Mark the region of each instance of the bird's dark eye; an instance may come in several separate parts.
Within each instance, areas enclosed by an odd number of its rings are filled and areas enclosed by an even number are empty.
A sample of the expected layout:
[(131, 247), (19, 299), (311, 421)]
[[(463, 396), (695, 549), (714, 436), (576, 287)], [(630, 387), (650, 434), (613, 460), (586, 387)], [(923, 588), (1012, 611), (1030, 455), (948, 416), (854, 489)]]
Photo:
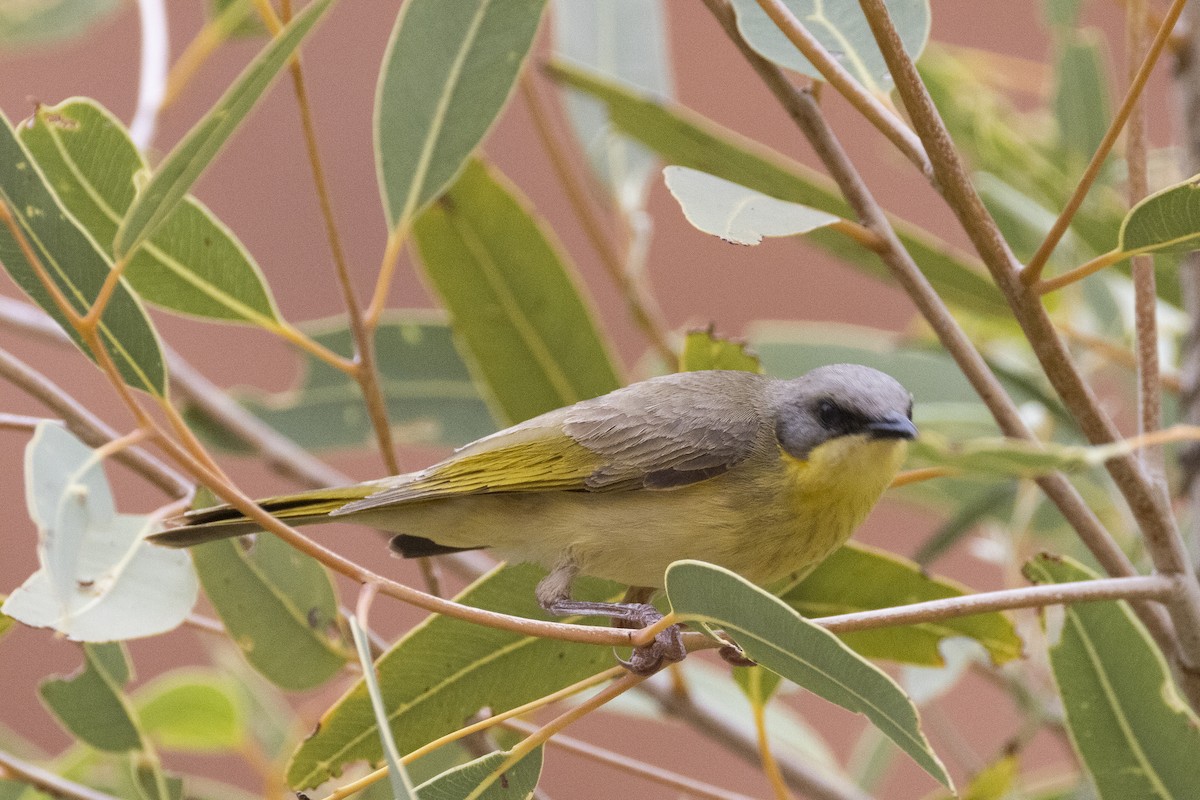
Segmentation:
[(839, 430), (847, 427), (849, 416), (846, 411), (831, 400), (823, 399), (818, 402), (816, 409), (818, 419), (822, 426), (828, 430)]

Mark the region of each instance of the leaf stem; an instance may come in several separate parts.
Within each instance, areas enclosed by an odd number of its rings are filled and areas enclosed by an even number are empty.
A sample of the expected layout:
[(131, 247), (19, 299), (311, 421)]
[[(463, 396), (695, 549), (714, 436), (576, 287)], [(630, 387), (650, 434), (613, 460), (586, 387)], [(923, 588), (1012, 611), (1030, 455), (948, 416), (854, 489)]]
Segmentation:
[(853, 77), (804, 26), (781, 0), (757, 0), (758, 4), (787, 38), (833, 87), (876, 128), (881, 132), (928, 178), (932, 173), (930, 161), (920, 141), (910, 128)]
[(1129, 257), (1131, 253), (1116, 249), (1096, 257), (1085, 263), (1066, 272), (1049, 279), (1037, 281), (1034, 285), (1035, 294), (1043, 295), (1079, 281)]
[[(764, 699), (760, 696), (750, 700), (759, 754), (763, 770), (770, 784), (776, 800), (792, 800), (792, 796), (787, 786), (770, 746), (770, 739), (767, 728), (766, 717), (766, 709), (769, 698)], [(752, 670), (751, 680), (760, 684), (762, 668)]]
[(552, 123), (538, 92), (532, 72), (526, 69), (520, 77), (520, 89), (535, 129), (554, 171), (583, 230), (613, 283), (619, 288), (631, 315), (660, 357), (668, 364), (674, 365), (679, 357), (670, 343), (670, 336), (662, 315), (647, 285), (629, 270), (606, 234), (593, 204), (589, 201), (586, 189), (571, 164), (579, 161), (568, 155), (558, 138), (554, 135)]
[(1076, 188), (1040, 246), (1020, 273), (1020, 279), (1027, 286), (1032, 286), (1038, 282), (1047, 261), (1069, 226), (1095, 180), (1140, 97), (1141, 93), (1163, 50), (1187, 0), (1174, 0), (1134, 76), (1123, 100)]

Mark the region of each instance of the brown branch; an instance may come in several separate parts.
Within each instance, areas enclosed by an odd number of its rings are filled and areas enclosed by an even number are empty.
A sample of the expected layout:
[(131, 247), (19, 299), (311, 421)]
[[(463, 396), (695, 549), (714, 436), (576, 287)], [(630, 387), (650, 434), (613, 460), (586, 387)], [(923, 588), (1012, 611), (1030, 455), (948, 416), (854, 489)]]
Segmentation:
[[(904, 51), (883, 0), (859, 0), (891, 72), (906, 109), (932, 160), (938, 187), (1005, 296), (1048, 379), (1093, 445), (1114, 441), (1119, 434), (1075, 366), (1037, 296), (1020, 279), (1016, 261), (990, 215), (984, 207), (913, 62)], [(1166, 651), (1183, 673), (1183, 684), (1194, 705), (1200, 706), (1200, 588), (1168, 507), (1133, 455), (1109, 460), (1105, 466), (1125, 498), (1143, 534), (1144, 541), (1157, 570), (1166, 574), (1183, 576), (1170, 609), (1179, 645)]]

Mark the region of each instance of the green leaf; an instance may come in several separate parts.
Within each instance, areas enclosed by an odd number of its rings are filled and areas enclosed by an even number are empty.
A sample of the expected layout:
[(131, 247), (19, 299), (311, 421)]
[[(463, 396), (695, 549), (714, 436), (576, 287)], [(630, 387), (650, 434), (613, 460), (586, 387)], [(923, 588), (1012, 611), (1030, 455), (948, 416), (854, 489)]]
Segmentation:
[[(134, 256), (124, 272), (127, 282), (146, 301), (181, 313), (229, 321), (247, 322), (269, 328), (278, 327), (278, 312), (255, 262), (237, 239), (199, 202), (188, 195), (178, 204)], [(113, 241), (120, 223), (135, 198), (137, 177), (149, 167), (121, 124), (109, 111), (89, 99), (72, 99), (53, 107), (40, 107), (28, 125), (22, 125), (19, 134), (63, 205), (99, 244)]]
[(262, 534), (247, 546), (247, 539), (230, 539), (202, 544), (190, 550), (202, 586), (232, 638), (255, 669), (281, 688), (296, 690), (317, 687), (339, 672), (349, 656), (339, 628), (336, 596), (328, 574), (318, 562), (298, 552), (274, 536)]
[(1118, 250), (1125, 255), (1150, 252), (1185, 253), (1200, 248), (1200, 174), (1189, 179), (1165, 188), (1144, 198), (1129, 211), (1120, 228)]
[(691, 371), (716, 369), (737, 370), (759, 373), (763, 371), (757, 355), (750, 351), (744, 341), (720, 337), (711, 329), (690, 331), (686, 334), (680, 361), (680, 371)]
[[(112, 268), (107, 255), (62, 207), (31, 155), (22, 145), (7, 118), (0, 114), (0, 200), (8, 209), (36, 257), (78, 315), (87, 312)], [(133, 387), (161, 397), (166, 394), (165, 368), (157, 336), (142, 307), (123, 280), (117, 286), (101, 318), (100, 333), (124, 381)], [(6, 225), (0, 223), (0, 261), (17, 285), (54, 319), (89, 357), (93, 357), (52, 297)]]
[(387, 711), (384, 706), (381, 693), (372, 661), (367, 635), (355, 616), (350, 615), (347, 620), (363, 672), (363, 677), (388, 771), (387, 775), (392, 791), (393, 800), (417, 800), (417, 796), (393, 737), (387, 719)]
[(42, 567), (9, 596), (3, 606), (4, 613), (31, 626), (52, 628), (75, 641), (112, 641), (153, 635), (173, 629), (182, 623), (193, 607), (199, 589), (185, 554), (175, 554), (142, 541), (156, 522), (149, 516), (118, 514), (100, 461), (94, 452), (56, 422), (42, 422), (37, 428), (25, 452), (26, 495), (30, 514), (39, 532), (38, 560)]
[(461, 0), (451, 3), (440, 0), (410, 0), (401, 7), (384, 58), (377, 89), (374, 124), (377, 171), (389, 226), (408, 224), (452, 182), (499, 115), (510, 94), (538, 27), (546, 0)]
[(739, 666), (731, 670), (734, 680), (754, 708), (761, 708), (767, 705), (780, 683), (781, 677), (776, 673), (759, 666), (743, 667)]
[(135, 714), (122, 689), (131, 677), (131, 668), (122, 644), (87, 644), (82, 647), (85, 661), (82, 668), (71, 676), (63, 678), (50, 678), (42, 682), (39, 691), (43, 700), (62, 725), (74, 736), (94, 748), (107, 752), (123, 752), (143, 749), (143, 743)]
[(1072, 31), (1062, 33), (1067, 39), (1057, 50), (1055, 69), (1056, 83), (1053, 101), (1055, 116), (1058, 123), (1060, 146), (1081, 165), (1086, 164), (1094, 155), (1107, 131), (1111, 118), (1108, 81), (1106, 75), (1107, 66), (1102, 38), (1097, 31)]
[[(615, 127), (660, 153), (666, 161), (720, 177), (780, 200), (797, 203), (847, 219), (855, 217), (830, 179), (683, 107), (649, 98), (580, 68), (556, 62), (547, 66), (549, 76), (605, 103)], [(890, 219), (901, 240), (941, 296), (956, 307), (1006, 319), (1012, 316), (1003, 298), (974, 257), (963, 254), (915, 225), (894, 217)], [(887, 275), (876, 254), (835, 231), (823, 229), (811, 232), (804, 240), (830, 251), (876, 277)]]
[(953, 782), (920, 729), (916, 708), (900, 689), (883, 671), (861, 657), (824, 629), (807, 621), (784, 603), (729, 570), (696, 561), (687, 560), (674, 562), (666, 572), (666, 586), (673, 610), (683, 620), (692, 620), (723, 628), (754, 661), (827, 700), (856, 713), (862, 713), (935, 779), (953, 790)]
[[(882, 95), (889, 92), (894, 83), (861, 8), (853, 2), (824, 2), (820, 0), (784, 0), (785, 5), (804, 26), (854, 78), (871, 92)], [(752, 48), (764, 57), (786, 68), (799, 72), (817, 80), (824, 80), (819, 72), (802, 55), (754, 0), (733, 0), (739, 31)], [(927, 42), (930, 30), (931, 16), (928, 0), (884, 0), (907, 54), (916, 61)]]
[(255, 9), (252, 0), (208, 0), (210, 24), (215, 24), (219, 36), (240, 38), (265, 36), (269, 33)]
[(1090, 446), (1067, 445), (1054, 442), (1035, 442), (1019, 439), (988, 437), (954, 442), (936, 434), (926, 433), (913, 443), (911, 449), (914, 460), (929, 464), (963, 471), (1005, 476), (1034, 477), (1055, 471), (1078, 472), (1098, 467), (1109, 459), (1130, 453), (1137, 449), (1131, 441), (1120, 441), (1102, 445)]
[[(376, 330), (375, 345), (380, 386), (397, 441), (402, 443), (459, 446), (493, 432), (497, 426), (453, 340), (452, 333), (443, 314), (421, 310), (387, 312)], [(233, 395), (257, 417), (308, 450), (364, 447), (375, 442), (375, 432), (364, 408), (361, 387), (345, 373), (310, 356), (306, 356), (299, 385), (283, 392), (269, 393), (252, 390), (234, 390)], [(304, 326), (306, 332), (322, 345), (346, 357), (353, 354), (353, 337), (343, 317)], [(189, 419), (196, 431), (217, 444), (222, 431), (198, 412), (190, 412)], [(224, 442), (227, 449), (236, 443)]]
[(807, 233), (840, 221), (839, 217), (799, 204), (782, 201), (732, 182), (687, 167), (669, 166), (663, 170), (666, 185), (680, 205), (687, 220), (698, 229), (735, 244), (758, 245), (764, 236), (789, 236)]
[[(673, 97), (667, 24), (662, 0), (611, 0), (599, 3), (592, 0), (557, 0), (552, 15), (555, 57), (571, 62), (664, 100)], [(648, 187), (658, 161), (653, 152), (615, 131), (602, 103), (577, 93), (568, 93), (564, 98), (568, 121), (592, 168), (627, 215), (643, 208)]]
[(478, 161), (471, 161), (448, 192), (418, 219), (413, 229), (426, 274), (451, 316), (452, 328), (493, 395), (498, 409), (509, 422), (517, 422), (553, 409), (607, 393), (620, 385), (608, 352), (574, 276), (574, 269), (517, 191), (502, 175)]
[[(485, 706), (498, 713), (561, 689), (613, 664), (611, 649), (517, 634), (434, 614), (407, 634), (375, 663), (398, 750), (406, 753), (462, 726), (464, 720)], [(293, 755), (285, 774), (289, 785), (297, 790), (312, 787), (339, 774), (350, 763), (362, 760), (377, 764), (382, 758), (378, 735), (364, 684), (360, 681), (325, 713), (317, 731), (302, 743)], [(530, 565), (496, 569), (465, 590), (456, 600), (469, 605), (534, 619), (552, 619), (537, 604), (533, 588), (544, 572)], [(611, 600), (621, 592), (610, 584), (584, 580), (573, 587), (577, 598)]]
[(293, 18), (252, 61), (218, 101), (175, 147), (154, 172), (135, 197), (119, 227), (113, 245), (113, 251), (118, 259), (131, 253), (165, 221), (216, 156), (272, 83), (302, 41), (336, 0), (314, 0)]
[(461, 800), (470, 796), (474, 800), (506, 800), (511, 797), (526, 800), (532, 796), (541, 774), (543, 758), (543, 747), (537, 747), (501, 773), (499, 769), (512, 754), (507, 751), (493, 752), (441, 774), (417, 787), (420, 800)]
[(246, 743), (246, 721), (231, 682), (214, 671), (193, 669), (172, 671), (138, 690), (135, 700), (142, 729), (156, 744), (166, 749), (207, 753), (237, 750)]
[[(1123, 800), (1133, 797), (1178, 800), (1200, 797), (1200, 773), (1195, 767), (1200, 750), (1200, 721), (1178, 693), (1163, 656), (1131, 609), (1124, 602), (1096, 602), (1067, 605), (1061, 633), (1050, 645), (1050, 661), (1066, 714), (1067, 728), (1076, 753), (1091, 776), (1101, 800)], [(1044, 553), (1026, 564), (1024, 572), (1031, 581), (1044, 584), (1091, 580), (1095, 575), (1073, 560)]]
[(93, 26), (120, 8), (120, 0), (38, 0), (34, 2), (16, 2), (0, 3), (0, 49), (8, 53), (21, 48), (40, 46), (80, 36)]
[[(896, 606), (969, 594), (967, 588), (945, 578), (924, 575), (917, 563), (854, 542), (839, 548), (799, 583), (780, 595), (780, 599), (807, 619)], [(1001, 613), (994, 612), (905, 626), (889, 627), (838, 634), (842, 641), (863, 656), (919, 665), (942, 665), (944, 661), (938, 646), (944, 639), (957, 636), (970, 637), (984, 646), (997, 665), (1023, 655), (1022, 643), (1009, 620)]]

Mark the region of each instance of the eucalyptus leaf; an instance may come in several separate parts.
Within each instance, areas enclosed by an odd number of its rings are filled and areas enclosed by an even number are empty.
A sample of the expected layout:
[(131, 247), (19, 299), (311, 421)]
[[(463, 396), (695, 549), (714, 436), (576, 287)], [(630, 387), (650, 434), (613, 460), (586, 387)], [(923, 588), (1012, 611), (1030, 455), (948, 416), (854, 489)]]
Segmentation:
[[(178, 312), (220, 320), (246, 322), (271, 329), (279, 325), (278, 311), (255, 262), (238, 240), (198, 201), (187, 195), (181, 201), (133, 257), (123, 274), (131, 287), (146, 301)], [(72, 99), (55, 106), (42, 107), (18, 133), (65, 207), (98, 243), (112, 243), (123, 218), (135, 199), (138, 176), (148, 170), (146, 162), (118, 120), (109, 111), (90, 99)]]
[(221, 35), (238, 38), (264, 36), (268, 33), (260, 16), (256, 11), (252, 0), (208, 0), (210, 23), (216, 26)]
[(37, 2), (14, 2), (0, 3), (0, 50), (10, 52), (18, 49), (46, 45), (80, 36), (122, 7), (120, 0), (37, 0)]
[(499, 115), (509, 96), (537, 30), (546, 0), (410, 0), (401, 6), (381, 67), (375, 105), (375, 147), (378, 176), (389, 226), (407, 225), (452, 182)]
[[(375, 348), (380, 388), (397, 442), (458, 447), (494, 431), (498, 426), (459, 351), (444, 315), (426, 310), (405, 310), (386, 313), (375, 331)], [(343, 372), (311, 356), (306, 356), (298, 385), (282, 392), (268, 393), (252, 389), (235, 389), (232, 393), (242, 405), (272, 427), (307, 450), (323, 450), (364, 447), (375, 442), (374, 429), (364, 407), (361, 386)], [(305, 332), (326, 348), (348, 357), (354, 352), (353, 336), (344, 318), (338, 318), (305, 325)], [(221, 430), (199, 412), (189, 409), (189, 419), (194, 429), (212, 443), (231, 449), (237, 444), (221, 439)]]
[(214, 159), (288, 62), (293, 53), (336, 0), (313, 0), (284, 27), (252, 61), (217, 102), (174, 148), (152, 174), (133, 200), (119, 226), (113, 244), (113, 252), (118, 259), (130, 254), (172, 214), (195, 182)]
[[(0, 112), (0, 198), (38, 262), (77, 315), (86, 314), (113, 267), (106, 253), (61, 205), (33, 157), (21, 143), (8, 119)], [(131, 386), (158, 396), (166, 395), (166, 374), (161, 348), (151, 322), (124, 279), (115, 288), (99, 323), (100, 336), (124, 381)], [(58, 323), (89, 358), (95, 358), (41, 280), (35, 262), (31, 262), (7, 225), (0, 223), (0, 262), (17, 285)]]
[(516, 190), (501, 174), (479, 161), (471, 161), (447, 193), (415, 222), (414, 233), (424, 270), (450, 316), (454, 332), (506, 422), (518, 422), (550, 410), (607, 393), (620, 386), (613, 363), (568, 259)]
[[(683, 107), (645, 96), (571, 64), (553, 63), (547, 66), (549, 76), (606, 104), (614, 126), (659, 153), (666, 161), (717, 176), (778, 199), (801, 204), (844, 218), (853, 218), (853, 213), (830, 179)], [(955, 249), (932, 234), (894, 216), (890, 219), (899, 237), (937, 291), (951, 305), (1008, 320), (1012, 312), (977, 260)], [(823, 229), (811, 232), (805, 239), (877, 277), (887, 275), (876, 254), (839, 232)]]
[(666, 590), (674, 611), (682, 621), (695, 621), (722, 628), (752, 660), (845, 709), (865, 715), (931, 776), (953, 790), (951, 778), (921, 731), (915, 706), (883, 671), (861, 657), (820, 626), (810, 623), (778, 599), (728, 570), (698, 561), (687, 560), (674, 562), (666, 572)]
[[(463, 722), (485, 706), (497, 713), (518, 706), (599, 672), (612, 664), (611, 650), (493, 629), (434, 614), (413, 629), (375, 662), (378, 678), (398, 749), (406, 753), (462, 726)], [(295, 789), (310, 788), (340, 774), (347, 765), (362, 760), (375, 764), (383, 757), (365, 685), (360, 681), (326, 711), (318, 729), (298, 746), (287, 767), (286, 782)], [(545, 573), (530, 564), (493, 570), (470, 586), (456, 600), (461, 603), (533, 619), (551, 619), (537, 604), (533, 587)], [(585, 579), (576, 583), (573, 593), (578, 598), (614, 600), (621, 592), (613, 585)]]
[(747, 245), (758, 245), (765, 236), (789, 236), (807, 233), (840, 221), (839, 217), (800, 204), (783, 201), (700, 171), (678, 166), (667, 166), (663, 171), (666, 185), (680, 205), (686, 218), (694, 227), (732, 243)]
[(1118, 250), (1125, 255), (1149, 252), (1184, 253), (1200, 248), (1200, 174), (1147, 196), (1130, 210), (1120, 228)]
[(966, 472), (973, 472), (1003, 476), (1034, 477), (1056, 471), (1079, 472), (1100, 466), (1109, 459), (1133, 452), (1136, 448), (1132, 442), (1124, 441), (1092, 446), (1068, 445), (1051, 442), (1035, 442), (1021, 439), (988, 437), (963, 441), (949, 441), (944, 437), (933, 434), (924, 434), (911, 445), (914, 458), (921, 462)]
[(388, 725), (387, 714), (372, 661), (369, 641), (365, 632), (355, 616), (351, 615), (346, 619), (352, 634), (360, 665), (363, 670), (363, 681), (368, 694), (375, 723), (375, 728), (379, 736), (388, 772), (387, 776), (393, 800), (417, 800), (417, 796)]
[[(1200, 721), (1176, 689), (1165, 659), (1128, 605), (1120, 601), (1067, 604), (1061, 633), (1050, 644), (1050, 661), (1066, 714), (1067, 729), (1078, 757), (1092, 778), (1101, 800), (1123, 800), (1136, 797), (1178, 800), (1200, 797), (1200, 774), (1195, 767), (1200, 748)], [(1072, 559), (1043, 554), (1025, 564), (1026, 577), (1035, 582), (1045, 584), (1073, 582), (1097, 577)]]
[(254, 539), (228, 539), (206, 543), (190, 549), (200, 582), (231, 637), (251, 665), (277, 686), (295, 691), (322, 685), (341, 670), (350, 654), (340, 630), (336, 595), (328, 572), (312, 558), (300, 553), (273, 535), (263, 534)]
[(100, 461), (93, 451), (55, 422), (40, 423), (26, 449), (26, 492), (30, 515), (38, 529), (40, 568), (4, 601), (4, 613), (28, 625), (53, 628), (74, 641), (110, 641), (149, 636), (170, 630), (181, 624), (194, 606), (198, 588), (186, 555), (157, 548), (143, 541), (156, 522), (150, 517), (118, 514)]
[[(662, 0), (555, 0), (553, 14), (555, 56), (662, 99), (673, 97), (665, 7)], [(614, 130), (604, 105), (594, 99), (572, 92), (564, 98), (568, 121), (592, 168), (626, 214), (641, 210), (658, 158), (652, 151)]]
[(232, 681), (212, 671), (192, 669), (171, 671), (140, 688), (134, 698), (142, 730), (159, 746), (166, 749), (203, 753), (236, 751), (247, 743), (247, 723)]
[[(857, 3), (820, 0), (784, 0), (784, 4), (816, 40), (860, 83), (871, 92), (882, 95), (890, 91), (893, 81), (864, 14)], [(741, 34), (754, 50), (767, 59), (817, 80), (825, 80), (754, 0), (732, 0)], [(906, 52), (915, 62), (928, 40), (931, 23), (931, 14), (928, 0), (885, 0), (885, 4)]]
[[(837, 550), (797, 584), (780, 594), (780, 599), (806, 618), (830, 616), (966, 595), (967, 588), (948, 579), (924, 574), (917, 563), (858, 543), (848, 543)], [(1000, 664), (1023, 655), (1023, 646), (1010, 621), (1001, 613), (993, 612), (905, 626), (887, 627), (839, 634), (839, 638), (862, 656), (919, 665), (940, 666), (945, 663), (939, 645), (948, 638), (966, 636), (983, 645), (994, 663)]]
[(49, 678), (42, 682), (39, 689), (42, 699), (61, 724), (77, 738), (92, 747), (105, 752), (123, 752), (142, 749), (144, 744), (135, 713), (122, 689), (131, 677), (131, 667), (122, 644), (87, 644), (83, 646), (84, 664), (79, 671), (70, 676)]
[(1066, 39), (1057, 48), (1055, 68), (1056, 81), (1053, 102), (1055, 115), (1059, 128), (1059, 145), (1080, 165), (1086, 164), (1097, 150), (1108, 129), (1111, 118), (1111, 105), (1106, 71), (1107, 66), (1102, 38), (1098, 31), (1063, 30), (1059, 34)]
[(541, 773), (543, 758), (543, 747), (537, 747), (501, 773), (500, 768), (512, 754), (506, 751), (493, 752), (441, 774), (417, 787), (417, 792), (421, 800), (462, 800), (469, 797), (473, 800), (506, 800), (510, 798), (525, 800), (532, 797)]

